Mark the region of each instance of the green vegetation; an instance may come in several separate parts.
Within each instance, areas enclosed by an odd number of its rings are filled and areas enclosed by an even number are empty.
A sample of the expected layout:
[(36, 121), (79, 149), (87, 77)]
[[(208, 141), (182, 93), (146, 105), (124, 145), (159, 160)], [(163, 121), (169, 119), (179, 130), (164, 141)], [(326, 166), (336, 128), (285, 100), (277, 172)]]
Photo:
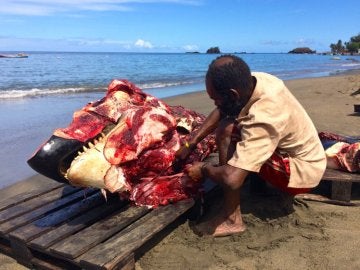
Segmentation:
[(334, 43), (330, 44), (331, 52), (334, 54), (338, 54), (351, 53), (349, 54), (359, 53), (360, 45), (360, 34), (359, 34), (356, 36), (351, 37), (349, 42), (345, 42), (344, 45), (341, 40), (337, 40), (339, 41), (335, 44)]

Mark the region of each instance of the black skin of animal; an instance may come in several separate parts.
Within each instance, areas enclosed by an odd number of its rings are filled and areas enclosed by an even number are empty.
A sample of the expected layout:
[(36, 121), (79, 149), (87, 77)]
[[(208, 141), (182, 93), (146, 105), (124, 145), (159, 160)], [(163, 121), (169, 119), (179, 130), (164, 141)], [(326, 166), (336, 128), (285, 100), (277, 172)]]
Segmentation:
[(43, 144), (40, 148), (27, 162), (30, 167), (39, 173), (45, 176), (62, 183), (69, 183), (64, 177), (62, 172), (65, 172), (69, 167), (71, 162), (76, 156), (78, 151), (82, 148), (85, 143), (75, 140), (62, 138), (54, 135), (52, 135), (48, 141)]

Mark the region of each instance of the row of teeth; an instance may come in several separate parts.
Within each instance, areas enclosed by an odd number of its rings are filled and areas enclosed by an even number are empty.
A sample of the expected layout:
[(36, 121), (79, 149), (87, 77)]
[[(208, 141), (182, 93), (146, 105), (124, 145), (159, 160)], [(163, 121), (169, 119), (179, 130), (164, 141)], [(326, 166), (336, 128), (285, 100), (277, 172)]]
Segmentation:
[[(84, 145), (82, 149), (77, 152), (77, 156), (75, 157), (73, 161), (77, 160), (85, 153), (89, 150), (95, 148), (96, 145), (104, 140), (106, 136), (104, 133), (101, 133), (98, 137), (91, 141), (86, 144), (88, 145)], [(68, 172), (71, 167), (71, 165), (65, 173), (64, 176), (67, 180), (68, 178)]]
[(81, 155), (91, 149), (95, 147), (96, 143), (97, 145), (98, 143), (103, 141), (106, 135), (103, 133), (102, 132), (99, 136), (99, 137), (96, 138), (92, 141), (88, 142), (88, 144), (83, 146), (82, 149), (77, 152), (78, 156), (74, 159), (76, 159)]

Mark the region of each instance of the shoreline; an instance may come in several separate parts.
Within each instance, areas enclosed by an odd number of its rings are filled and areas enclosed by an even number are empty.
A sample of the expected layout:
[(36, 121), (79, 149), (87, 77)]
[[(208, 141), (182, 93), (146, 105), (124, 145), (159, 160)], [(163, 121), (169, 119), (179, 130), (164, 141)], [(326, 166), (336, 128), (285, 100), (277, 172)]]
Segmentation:
[[(2, 135), (0, 142), (7, 149), (3, 150), (6, 155), (0, 156), (0, 168), (3, 172), (0, 188), (36, 174), (25, 162), (37, 148), (41, 144), (48, 139), (56, 128), (67, 126), (71, 122), (73, 112), (84, 106), (88, 101), (94, 101), (90, 96), (74, 96), (59, 97), (55, 96), (18, 101), (15, 105), (3, 104), (0, 112), (4, 116), (0, 118), (0, 127)], [(349, 95), (360, 88), (360, 69), (344, 72), (329, 76), (288, 80), (284, 81), (290, 90), (298, 99), (313, 120), (318, 131), (325, 131), (338, 133), (343, 135), (358, 136), (357, 130), (352, 127), (358, 126), (358, 119), (354, 113), (353, 105), (360, 102), (360, 95), (352, 96)], [(213, 103), (208, 97), (205, 90), (168, 97), (162, 99), (170, 105), (181, 105), (207, 115), (214, 107)], [(338, 120), (344, 116), (348, 124)], [(104, 95), (97, 94), (98, 99)]]
[[(103, 93), (107, 91), (107, 85), (102, 87), (96, 86), (88, 88), (90, 90), (83, 90), (83, 87), (73, 86), (75, 87), (69, 87), (69, 91), (65, 88), (56, 90), (52, 93), (49, 89), (44, 92), (38, 89), (30, 90), (9, 90), (9, 94), (5, 89), (4, 93), (0, 93), (0, 103), (8, 103), (25, 101), (29, 99), (63, 98), (70, 97), (80, 98), (88, 96), (94, 99), (99, 99), (102, 97)], [(176, 98), (178, 96), (199, 92), (205, 91), (205, 83), (201, 82), (195, 83), (181, 83), (168, 86), (149, 88), (142, 88), (140, 84), (135, 84), (143, 90), (143, 91), (160, 99)], [(307, 76), (301, 75), (296, 75), (289, 78), (282, 79), (284, 82), (289, 81), (316, 78), (324, 78), (336, 76), (345, 76), (360, 73), (360, 67), (355, 69), (341, 70), (329, 71), (324, 74), (319, 75), (319, 73), (307, 74)], [(73, 91), (79, 87), (79, 91)], [(176, 92), (182, 92), (179, 94)], [(93, 101), (91, 98), (89, 101)], [(112, 80), (111, 78), (108, 83)]]
[[(171, 229), (165, 237), (154, 247), (141, 256), (136, 263), (136, 269), (141, 270), (158, 269), (162, 270), (171, 269), (285, 269), (338, 269), (347, 265), (349, 270), (360, 264), (360, 259), (357, 254), (360, 249), (360, 242), (355, 239), (360, 239), (360, 218), (357, 207), (344, 207), (312, 202), (308, 202), (308, 207), (300, 206), (294, 206), (293, 211), (284, 213), (276, 197), (249, 197), (244, 193), (243, 215), (249, 230), (240, 236), (226, 237), (221, 239), (203, 238), (194, 235), (186, 221)], [(291, 92), (295, 95), (311, 117), (318, 131), (328, 131), (346, 135), (359, 135), (359, 115), (353, 113), (353, 104), (360, 103), (360, 96), (349, 96), (360, 88), (360, 71), (323, 77), (289, 80), (285, 81)], [(207, 115), (215, 107), (204, 91), (164, 98), (165, 102), (171, 105), (181, 105)], [(22, 181), (17, 181), (4, 188), (8, 198), (19, 192), (29, 190), (36, 185), (40, 185), (44, 182), (42, 177), (33, 172), (32, 176), (27, 177)], [(0, 254), (0, 269), (26, 269), (7, 256)], [(38, 147), (40, 133), (38, 132), (22, 143), (29, 144), (32, 139)], [(16, 171), (17, 167), (28, 164), (17, 165), (10, 157), (6, 168)], [(45, 138), (50, 137), (52, 127), (47, 127), (48, 133), (40, 136)], [(209, 209), (216, 209), (219, 203), (216, 199)], [(48, 106), (55, 111), (55, 101)], [(68, 118), (65, 122), (69, 123), (72, 118)], [(212, 210), (205, 217), (211, 216)], [(299, 262), (294, 266), (293, 261)], [(280, 213), (278, 217), (273, 214)], [(16, 140), (16, 137), (9, 140)]]
[[(318, 131), (325, 131), (338, 133), (344, 135), (357, 136), (360, 132), (354, 128), (358, 123), (357, 115), (354, 111), (354, 104), (360, 103), (360, 94), (350, 96), (360, 88), (360, 69), (358, 70), (352, 70), (329, 76), (304, 78), (298, 79), (284, 80), (284, 83), (303, 106), (313, 121)], [(186, 107), (196, 110), (201, 113), (208, 115), (214, 106), (208, 97), (205, 90), (201, 91), (178, 95), (173, 97), (163, 98), (169, 105), (175, 105), (180, 104)], [(349, 124), (344, 126), (344, 123), (339, 121), (339, 117), (345, 117)], [(191, 102), (192, 99), (201, 99), (202, 103)]]
[[(330, 77), (347, 76), (356, 75), (360, 74), (360, 67), (359, 69), (355, 69), (347, 70), (331, 73), (329, 75), (315, 76), (310, 76), (297, 78), (289, 79), (283, 79), (286, 85), (286, 82), (301, 80), (315, 79), (318, 78), (326, 78)], [(180, 97), (199, 92), (204, 92), (207, 90), (203, 89), (201, 90), (195, 90), (191, 92), (180, 94), (172, 96), (168, 96), (163, 98), (165, 100), (170, 100), (174, 98)], [(147, 91), (145, 90), (144, 90), (145, 92)]]

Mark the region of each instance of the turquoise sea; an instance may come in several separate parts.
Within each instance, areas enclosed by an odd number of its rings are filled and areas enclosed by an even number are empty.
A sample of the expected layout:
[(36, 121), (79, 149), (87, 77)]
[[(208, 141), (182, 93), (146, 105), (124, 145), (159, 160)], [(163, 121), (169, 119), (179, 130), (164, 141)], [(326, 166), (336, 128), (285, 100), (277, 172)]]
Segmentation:
[[(79, 53), (41, 52), (29, 52), (29, 58), (0, 58), (0, 100), (57, 95), (103, 92), (110, 80), (114, 78), (125, 78), (136, 84), (141, 88), (148, 91), (157, 96), (162, 97), (179, 94), (189, 91), (204, 89), (203, 78), (209, 64), (217, 55), (208, 54), (162, 53)], [(247, 62), (253, 71), (261, 71), (270, 73), (284, 79), (325, 76), (339, 72), (360, 67), (360, 56), (343, 56), (338, 60), (332, 60), (333, 56), (325, 55), (265, 54), (241, 54), (240, 56)]]
[[(113, 78), (117, 78), (130, 80), (145, 91), (159, 98), (167, 97), (192, 92), (204, 90), (204, 76), (210, 62), (218, 56), (210, 54), (160, 53), (93, 53), (27, 52), (29, 58), (0, 58), (0, 143), (1, 147), (0, 160), (0, 188), (35, 174), (26, 162), (36, 148), (50, 136), (55, 128), (67, 126), (70, 122), (74, 111), (83, 107), (86, 103), (102, 98), (107, 86)], [(342, 56), (337, 60), (333, 60), (333, 56), (323, 55), (264, 54), (239, 54), (249, 65), (252, 71), (259, 71), (271, 73), (285, 80), (299, 78), (327, 76), (354, 69), (360, 69), (360, 56)]]

